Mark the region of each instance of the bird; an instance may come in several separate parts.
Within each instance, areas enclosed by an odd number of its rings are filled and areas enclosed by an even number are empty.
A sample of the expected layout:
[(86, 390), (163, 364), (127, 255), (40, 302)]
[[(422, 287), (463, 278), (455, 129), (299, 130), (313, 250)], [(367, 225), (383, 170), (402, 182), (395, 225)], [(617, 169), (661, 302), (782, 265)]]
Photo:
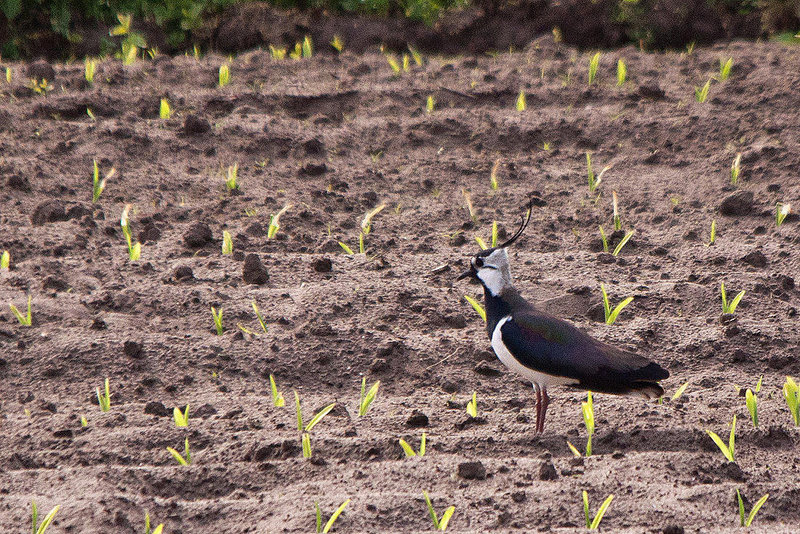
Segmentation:
[(641, 355), (618, 348), (594, 338), (569, 322), (546, 313), (524, 298), (513, 284), (507, 250), (522, 234), (530, 221), (533, 204), (529, 203), (528, 208), (517, 231), (507, 240), (498, 246), (481, 251), (471, 258), (469, 269), (458, 276), (456, 280), (471, 279), (483, 285), (486, 317), (486, 330), (495, 354), (505, 366), (531, 383), (536, 397), (536, 434), (544, 433), (546, 413), (549, 402), (548, 387), (559, 385), (599, 393), (636, 396), (651, 399), (662, 397), (664, 390), (658, 382), (669, 377), (669, 372), (657, 363)]

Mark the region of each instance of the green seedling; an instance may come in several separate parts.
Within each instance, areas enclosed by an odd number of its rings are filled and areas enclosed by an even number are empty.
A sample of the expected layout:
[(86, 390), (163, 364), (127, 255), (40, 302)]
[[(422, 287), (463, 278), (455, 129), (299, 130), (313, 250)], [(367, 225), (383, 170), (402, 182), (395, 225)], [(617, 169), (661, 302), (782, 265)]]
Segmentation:
[(575, 457), (579, 458), (582, 456), (580, 451), (572, 444), (568, 441), (566, 442), (570, 450), (573, 454)]
[(53, 89), (52, 85), (45, 79), (39, 80), (34, 79), (36, 78), (31, 78), (28, 84), (28, 88), (29, 88), (35, 93), (46, 97), (48, 92)]
[(139, 50), (147, 48), (147, 43), (143, 36), (136, 32), (132, 32), (130, 29), (132, 21), (132, 15), (117, 14), (118, 24), (109, 31), (109, 36), (125, 36), (121, 44), (121, 51), (116, 55), (121, 58), (124, 65), (129, 65), (135, 62), (137, 58)]
[(599, 229), (603, 246), (603, 250), (606, 254), (609, 250), (609, 249), (607, 237), (602, 226), (599, 226)]
[(32, 514), (32, 534), (44, 534), (54, 518), (60, 507), (60, 505), (55, 506), (44, 518), (41, 523), (38, 523), (38, 508), (34, 501), (31, 502)]
[(710, 233), (709, 246), (714, 245), (716, 240), (716, 222), (713, 218), (712, 220)]
[(759, 499), (752, 508), (748, 516), (745, 517), (744, 503), (738, 488), (736, 491), (740, 520), (740, 525), (743, 527), (750, 527), (756, 515), (760, 509), (765, 503), (769, 497), (769, 493), (766, 494)]
[(313, 55), (313, 46), (312, 41), (310, 36), (306, 35), (302, 43), (302, 58), (311, 58)]
[(222, 255), (228, 255), (232, 254), (233, 250), (233, 244), (231, 234), (227, 230), (223, 230)]
[(710, 88), (711, 82), (710, 78), (701, 89), (700, 87), (695, 87), (695, 97), (696, 101), (700, 103), (704, 103), (707, 99)]
[(730, 58), (726, 61), (724, 63), (721, 57), (718, 64), (720, 65), (719, 72), (719, 81), (725, 81), (729, 78), (732, 68), (733, 64), (733, 60), (734, 59)]
[(183, 466), (187, 466), (191, 464), (191, 458), (188, 437), (186, 437), (184, 445), (184, 454), (182, 455), (178, 451), (171, 447), (166, 447), (166, 448), (179, 464)]
[(604, 167), (598, 175), (595, 175), (592, 165), (591, 157), (591, 153), (587, 151), (586, 155), (587, 167), (587, 172), (589, 189), (590, 193), (594, 193), (599, 186), (602, 180), (603, 175), (612, 167), (609, 165)]
[(132, 233), (130, 229), (130, 224), (129, 215), (132, 207), (129, 203), (125, 207), (122, 213), (120, 221), (121, 226), (126, 242), (128, 249), (130, 261), (136, 261), (140, 258), (141, 250), (141, 243), (139, 242), (133, 243)]
[(426, 113), (430, 114), (434, 111), (436, 103), (435, 99), (434, 99), (433, 95), (429, 95), (427, 98), (426, 103)]
[(87, 57), (84, 63), (84, 76), (87, 83), (93, 84), (96, 70), (97, 62)]
[(230, 67), (226, 64), (219, 67), (218, 78), (218, 86), (221, 88), (227, 86), (230, 82)]
[(486, 320), (486, 313), (484, 309), (480, 303), (476, 300), (468, 295), (464, 295), (465, 300), (467, 301), (480, 316), (485, 323)]
[(352, 499), (348, 499), (343, 502), (331, 516), (324, 526), (322, 524), (322, 514), (318, 504), (315, 501), (316, 530), (317, 533), (327, 534), (332, 528), (334, 524), (351, 500)]
[(401, 72), (401, 67), (399, 63), (397, 61), (395, 57), (389, 54), (386, 54), (385, 57), (395, 75), (399, 75)]
[(19, 323), (23, 326), (30, 327), (32, 324), (32, 312), (31, 308), (32, 296), (29, 294), (27, 304), (27, 312), (24, 316), (19, 310), (13, 303), (9, 303), (9, 307), (12, 313), (17, 319)]
[(593, 406), (593, 401), (592, 392), (587, 392), (587, 401), (582, 403), (582, 413), (588, 437), (585, 452), (587, 457), (592, 456), (592, 439), (595, 429), (595, 422)]
[(11, 67), (6, 67), (5, 70), (5, 77), (7, 84), (11, 84), (13, 76), (12, 70)]
[(223, 311), (221, 307), (219, 310), (212, 306), (211, 310), (214, 326), (216, 331), (216, 335), (222, 335), (224, 330), (223, 325), (222, 319)]
[(757, 397), (755, 393), (749, 388), (746, 391), (746, 405), (751, 417), (751, 421), (752, 421), (755, 428), (758, 428), (758, 418)]
[(614, 494), (610, 494), (601, 505), (598, 510), (593, 519), (590, 517), (588, 493), (584, 490), (582, 493), (586, 528), (590, 530), (594, 530), (598, 528), (601, 521), (612, 501), (614, 497)]
[(776, 206), (776, 226), (779, 227), (782, 225), (787, 217), (791, 212), (791, 204), (788, 203), (784, 204), (779, 202)]
[(275, 381), (274, 376), (270, 373), (269, 378), (270, 384), (273, 402), (274, 407), (285, 407), (285, 400), (282, 393), (279, 391)]
[(258, 307), (255, 300), (253, 300), (251, 304), (263, 333), (267, 333), (267, 327), (265, 322), (262, 316), (261, 315)]
[(104, 384), (104, 391), (102, 394), (100, 388), (96, 388), (96, 395), (98, 400), (99, 406), (102, 412), (109, 412), (111, 407), (111, 402), (110, 385), (109, 380), (110, 379), (106, 378)]
[(721, 282), (721, 296), (722, 302), (723, 314), (734, 314), (735, 311), (744, 295), (745, 295), (746, 291), (741, 291), (728, 303), (724, 282)]
[(88, 106), (86, 109), (87, 116), (93, 121), (96, 121), (96, 117), (95, 116), (91, 109)]
[(359, 416), (365, 416), (369, 410), (371, 405), (377, 394), (380, 385), (380, 381), (376, 381), (368, 391), (366, 391), (366, 376), (362, 377), (362, 378), (359, 408), (358, 412)]
[(782, 392), (794, 422), (795, 426), (800, 426), (800, 386), (789, 376), (787, 376)]
[(618, 209), (618, 197), (616, 191), (612, 191), (613, 220), (614, 228), (615, 231), (619, 231), (622, 227), (622, 221)]
[(438, 518), (427, 492), (423, 491), (423, 495), (428, 508), (429, 514), (433, 523), (435, 530), (445, 531), (455, 510), (455, 506), (451, 506), (445, 510), (441, 518)]
[(692, 54), (694, 50), (696, 45), (696, 41), (691, 41), (686, 47), (686, 51), (687, 55), (691, 55)]
[(287, 48), (277, 48), (270, 44), (269, 48), (271, 57), (277, 60), (282, 60), (286, 58), (287, 52)]
[(234, 163), (234, 164), (227, 167), (226, 174), (225, 183), (227, 190), (231, 191), (239, 189), (238, 178), (238, 163)]
[(362, 231), (359, 236), (359, 253), (364, 254), (365, 252), (365, 235)]
[(344, 46), (344, 42), (340, 36), (338, 35), (334, 35), (332, 40), (330, 43), (333, 48), (339, 53), (343, 52)]
[(304, 427), (303, 422), (301, 406), (299, 394), (294, 390), (298, 431), (302, 433), (301, 439), (304, 458), (311, 458), (312, 453), (309, 432), (335, 407), (336, 403), (332, 403), (321, 410), (310, 420), (308, 424)]
[(626, 82), (627, 74), (627, 70), (625, 62), (621, 59), (619, 59), (617, 65), (617, 86), (622, 86)]
[(477, 396), (476, 392), (473, 392), (472, 399), (467, 403), (466, 407), (466, 411), (469, 416), (473, 418), (477, 417)]
[(354, 252), (348, 245), (341, 241), (337, 242), (347, 255), (352, 255), (356, 254)]
[(423, 66), (423, 59), (420, 53), (415, 48), (410, 45), (408, 45), (408, 49), (414, 61), (417, 66)]
[(466, 189), (462, 189), (462, 193), (470, 218), (473, 222), (473, 223), (477, 224), (477, 215), (474, 208), (471, 197), (471, 193)]
[(594, 83), (597, 73), (600, 58), (601, 54), (598, 52), (591, 58), (589, 63), (588, 80), (588, 85), (592, 85)]
[(271, 239), (275, 237), (280, 228), (280, 217), (288, 211), (292, 206), (290, 204), (285, 206), (279, 211), (275, 214), (270, 216), (270, 221), (268, 229), (268, 238)]
[(171, 118), (172, 112), (168, 100), (165, 98), (161, 98), (160, 103), (159, 114), (160, 118), (166, 120)]
[(174, 420), (176, 427), (187, 427), (188, 425), (189, 404), (187, 404), (183, 412), (177, 407), (174, 407), (173, 414)]
[(302, 57), (302, 47), (301, 43), (297, 42), (294, 47), (289, 53), (289, 56), (291, 59), (298, 60)]
[(603, 299), (605, 322), (609, 325), (614, 324), (620, 312), (634, 299), (632, 296), (628, 297), (622, 301), (615, 307), (612, 310), (609, 299), (603, 284), (601, 284), (601, 291)]
[(741, 171), (741, 162), (742, 154), (738, 153), (733, 162), (731, 166), (730, 175), (730, 180), (732, 185), (737, 186), (739, 182)]
[(527, 107), (526, 102), (526, 96), (524, 90), (520, 90), (520, 91), (516, 100), (516, 110), (520, 112), (525, 111)]
[(498, 240), (499, 234), (498, 225), (496, 221), (493, 221), (492, 225), (491, 244), (492, 247), (496, 247), (498, 244)]
[(422, 434), (419, 450), (418, 452), (415, 452), (413, 448), (403, 439), (399, 439), (399, 443), (407, 457), (424, 456), (426, 449), (426, 442), (427, 436), (424, 431)]
[(726, 445), (718, 435), (712, 431), (705, 430), (719, 448), (725, 457), (730, 462), (735, 462), (735, 439), (736, 415), (734, 415), (732, 421), (728, 444)]
[(410, 68), (410, 59), (408, 55), (403, 53), (402, 58), (402, 67), (404, 72), (408, 72)]
[(0, 270), (10, 270), (10, 253), (8, 250), (4, 250), (0, 256)]
[(372, 221), (374, 217), (380, 213), (386, 206), (386, 204), (380, 204), (380, 205), (368, 211), (365, 215), (361, 223), (361, 230), (364, 235), (369, 234), (371, 230)]
[(617, 245), (612, 253), (613, 256), (618, 256), (621, 251), (634, 234), (636, 231), (632, 230), (627, 232), (620, 241)]
[(88, 426), (88, 421), (85, 416), (81, 416), (80, 420), (81, 426), (82, 427), (84, 428)]
[(689, 384), (688, 380), (678, 388), (671, 398), (672, 402), (677, 400), (683, 395), (687, 388)]
[(498, 177), (498, 173), (501, 160), (498, 158), (495, 162), (492, 168), (490, 175), (490, 186), (492, 190), (497, 191), (499, 187)]
[(155, 527), (155, 529), (151, 529), (149, 513), (146, 512), (145, 517), (145, 534), (162, 534), (164, 526), (163, 523)]
[(488, 249), (488, 246), (484, 240), (479, 236), (475, 236), (475, 240), (476, 242), (482, 250), (484, 250)]
[(105, 189), (107, 180), (113, 177), (116, 172), (116, 168), (112, 168), (102, 179), (98, 163), (95, 158), (93, 161), (93, 179), (92, 202), (96, 203)]

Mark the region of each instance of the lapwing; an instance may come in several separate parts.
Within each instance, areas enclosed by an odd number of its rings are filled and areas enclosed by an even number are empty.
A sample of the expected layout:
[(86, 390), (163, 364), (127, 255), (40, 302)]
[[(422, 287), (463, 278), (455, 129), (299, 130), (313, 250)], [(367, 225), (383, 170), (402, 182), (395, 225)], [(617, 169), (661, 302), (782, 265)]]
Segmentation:
[(570, 323), (545, 313), (523, 298), (513, 284), (506, 249), (516, 241), (526, 228), (531, 218), (530, 204), (519, 228), (507, 241), (498, 246), (483, 250), (471, 259), (470, 269), (460, 275), (457, 280), (468, 278), (476, 279), (484, 288), (487, 333), (495, 354), (505, 366), (532, 383), (536, 398), (536, 433), (543, 433), (546, 413), (549, 402), (548, 387), (560, 385), (602, 393), (639, 396), (648, 399), (659, 398), (664, 392), (658, 381), (668, 378), (669, 372), (656, 363), (640, 355), (622, 350), (593, 338)]

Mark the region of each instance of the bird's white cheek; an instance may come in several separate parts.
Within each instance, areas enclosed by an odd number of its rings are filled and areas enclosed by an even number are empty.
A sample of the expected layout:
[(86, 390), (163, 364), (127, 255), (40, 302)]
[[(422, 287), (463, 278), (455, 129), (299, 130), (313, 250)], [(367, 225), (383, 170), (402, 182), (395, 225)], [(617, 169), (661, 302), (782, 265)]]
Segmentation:
[(488, 288), (491, 294), (495, 296), (499, 295), (504, 286), (505, 283), (499, 270), (497, 269), (482, 269), (478, 272), (478, 276), (486, 287)]

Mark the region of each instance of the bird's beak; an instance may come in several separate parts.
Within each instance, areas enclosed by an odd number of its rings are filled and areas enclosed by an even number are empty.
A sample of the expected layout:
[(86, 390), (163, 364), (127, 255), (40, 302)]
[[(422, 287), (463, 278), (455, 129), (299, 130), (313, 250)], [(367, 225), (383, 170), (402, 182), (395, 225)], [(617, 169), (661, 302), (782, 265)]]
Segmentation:
[(470, 268), (470, 269), (462, 273), (458, 276), (456, 280), (458, 281), (462, 280), (466, 278), (476, 278), (477, 273), (474, 269)]

